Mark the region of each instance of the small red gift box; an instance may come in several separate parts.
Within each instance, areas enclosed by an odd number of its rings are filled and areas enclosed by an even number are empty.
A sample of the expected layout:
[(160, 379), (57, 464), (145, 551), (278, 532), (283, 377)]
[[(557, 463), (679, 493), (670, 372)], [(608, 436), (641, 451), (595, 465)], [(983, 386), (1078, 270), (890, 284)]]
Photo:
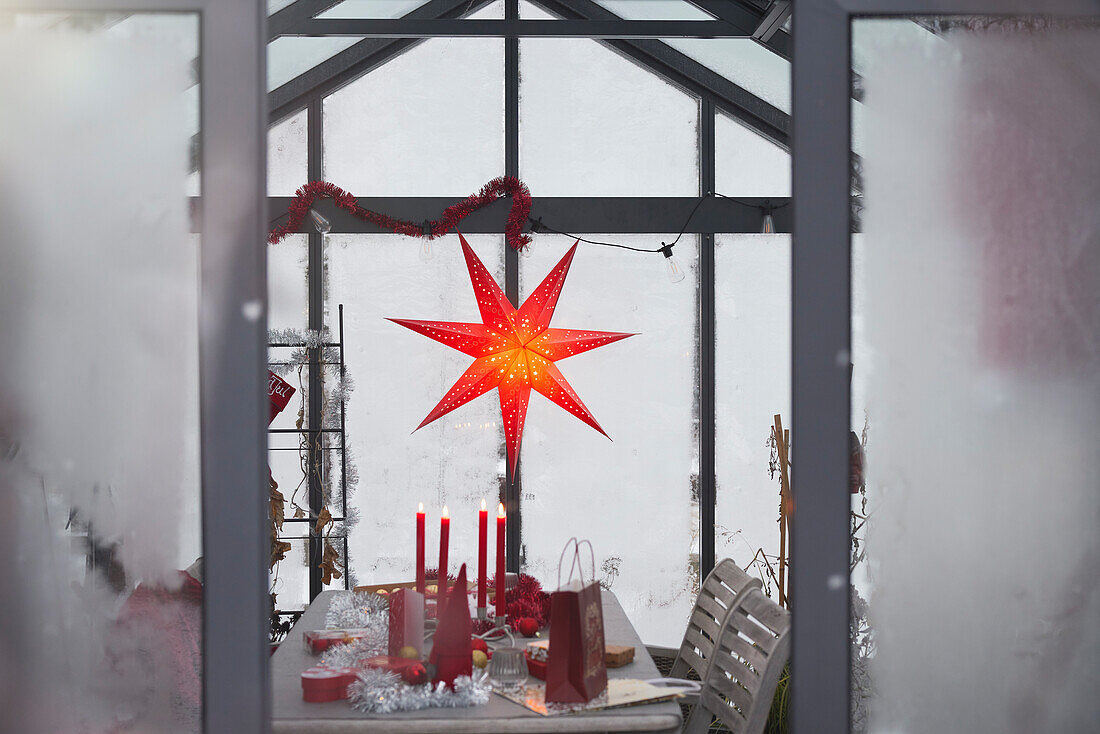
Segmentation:
[(417, 651), (418, 656), (422, 654), (424, 646), (424, 596), (412, 589), (402, 588), (390, 594), (389, 611), (389, 625), (388, 648), (389, 655), (396, 657), (404, 647), (411, 647)]
[(361, 629), (328, 629), (322, 630), (306, 631), (303, 635), (303, 641), (307, 650), (313, 654), (318, 654), (335, 645), (345, 644), (372, 634), (371, 630)]
[(303, 700), (307, 702), (327, 702), (347, 699), (347, 687), (356, 679), (358, 672), (355, 668), (329, 668), (317, 666), (303, 671), (301, 675), (301, 682), (303, 693)]

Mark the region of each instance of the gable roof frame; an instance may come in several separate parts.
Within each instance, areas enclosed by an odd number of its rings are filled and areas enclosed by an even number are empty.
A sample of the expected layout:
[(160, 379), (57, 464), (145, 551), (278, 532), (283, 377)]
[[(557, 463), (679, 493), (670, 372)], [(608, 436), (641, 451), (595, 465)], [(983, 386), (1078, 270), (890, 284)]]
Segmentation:
[[(713, 70), (659, 40), (643, 39), (632, 40), (610, 39), (593, 39), (627, 57), (669, 82), (698, 97), (711, 99), (718, 108), (736, 118), (752, 130), (784, 149), (789, 151), (790, 115), (767, 102)], [(564, 18), (598, 20), (621, 20), (620, 16), (604, 8), (592, 0), (530, 0), (545, 11)]]

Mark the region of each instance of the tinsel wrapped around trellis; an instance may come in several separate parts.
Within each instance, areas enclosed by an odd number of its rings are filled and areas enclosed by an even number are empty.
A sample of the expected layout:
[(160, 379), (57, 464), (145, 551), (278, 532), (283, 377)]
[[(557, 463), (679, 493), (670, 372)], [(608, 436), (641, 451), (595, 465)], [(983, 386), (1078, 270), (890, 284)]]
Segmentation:
[[(293, 351), (284, 359), (269, 363), (269, 370), (286, 379), (293, 369), (307, 367), (311, 364), (310, 350), (321, 349), (320, 360), (322, 364), (338, 364), (340, 360), (340, 350), (331, 344), (332, 336), (326, 326), (324, 331), (310, 329), (302, 330), (292, 328), (268, 330), (268, 344), (293, 346)], [(322, 429), (344, 430), (344, 439), (342, 443), (345, 498), (350, 499), (355, 493), (360, 478), (353, 450), (341, 423), (339, 411), (326, 409), (322, 414)], [(331, 375), (323, 371), (324, 406), (333, 406), (348, 402), (355, 386), (352, 376), (344, 372)], [(359, 509), (349, 503), (342, 508), (343, 514), (342, 521), (332, 523), (328, 536), (345, 538), (359, 522)], [(327, 507), (334, 503), (333, 490), (330, 481), (323, 481), (322, 486), (322, 504)], [(348, 578), (348, 586), (355, 586), (357, 581), (346, 558), (341, 558), (338, 563)], [(327, 478), (335, 474), (327, 471), (322, 475)], [(301, 393), (304, 412), (305, 389)], [(334, 548), (342, 550), (339, 543)]]
[(381, 714), (432, 708), (462, 708), (488, 703), (491, 689), (487, 682), (463, 676), (455, 679), (453, 691), (443, 683), (414, 685), (406, 683), (395, 673), (379, 669), (367, 669), (359, 673), (358, 679), (348, 687), (348, 700), (351, 706), (360, 712)]

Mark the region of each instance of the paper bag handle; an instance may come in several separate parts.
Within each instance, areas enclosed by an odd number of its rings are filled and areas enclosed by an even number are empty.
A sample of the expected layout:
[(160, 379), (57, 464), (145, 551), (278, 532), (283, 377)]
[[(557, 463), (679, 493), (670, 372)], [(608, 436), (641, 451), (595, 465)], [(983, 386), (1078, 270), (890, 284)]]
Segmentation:
[(557, 588), (561, 590), (561, 573), (562, 565), (566, 552), (569, 550), (571, 543), (574, 549), (574, 554), (567, 580), (567, 584), (573, 577), (573, 570), (577, 569), (579, 578), (581, 582), (582, 588), (584, 586), (583, 573), (583, 567), (580, 552), (580, 546), (584, 544), (588, 545), (590, 552), (591, 564), (592, 572), (590, 577), (590, 581), (595, 580), (594, 559), (594, 548), (589, 540), (578, 541), (577, 537), (572, 537), (566, 542), (559, 560), (557, 582)]

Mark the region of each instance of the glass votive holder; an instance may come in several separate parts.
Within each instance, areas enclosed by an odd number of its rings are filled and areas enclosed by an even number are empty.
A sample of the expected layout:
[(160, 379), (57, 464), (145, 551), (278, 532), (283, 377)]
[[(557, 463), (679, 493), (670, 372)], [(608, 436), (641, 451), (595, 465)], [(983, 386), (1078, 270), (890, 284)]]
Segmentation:
[(526, 683), (528, 675), (528, 668), (523, 650), (515, 647), (501, 647), (495, 649), (488, 666), (488, 679), (491, 686), (495, 689), (505, 691), (517, 691)]

